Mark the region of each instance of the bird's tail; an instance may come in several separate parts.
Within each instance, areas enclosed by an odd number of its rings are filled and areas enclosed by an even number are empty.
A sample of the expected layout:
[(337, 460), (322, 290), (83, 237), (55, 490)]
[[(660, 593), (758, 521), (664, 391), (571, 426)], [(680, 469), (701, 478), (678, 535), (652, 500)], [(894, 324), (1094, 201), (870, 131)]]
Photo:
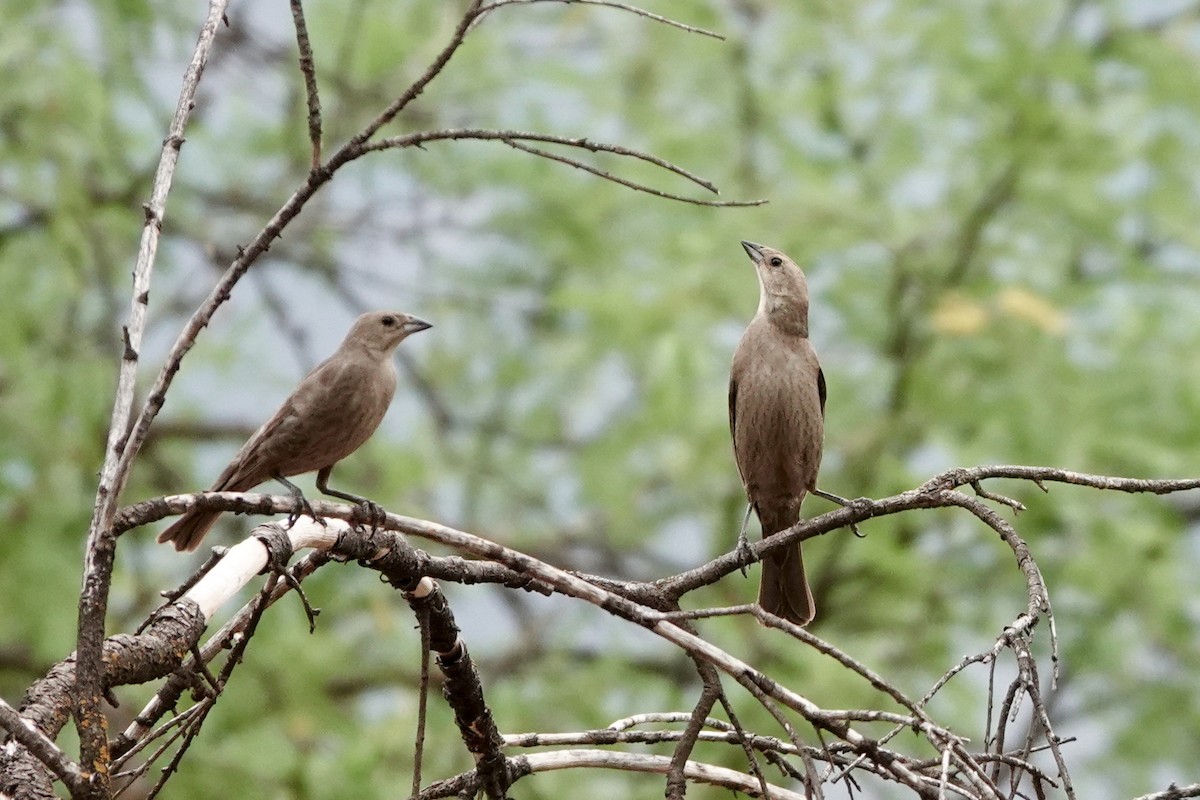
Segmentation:
[(157, 536), (158, 543), (171, 542), (178, 551), (195, 551), (206, 534), (213, 526), (222, 512), (197, 509), (184, 514), (170, 526)]
[[(805, 573), (801, 547), (799, 543), (768, 554), (763, 560), (758, 603), (764, 610), (802, 626), (807, 625), (815, 616), (815, 605)], [(798, 509), (776, 509), (757, 508), (764, 538), (791, 527), (798, 519)]]

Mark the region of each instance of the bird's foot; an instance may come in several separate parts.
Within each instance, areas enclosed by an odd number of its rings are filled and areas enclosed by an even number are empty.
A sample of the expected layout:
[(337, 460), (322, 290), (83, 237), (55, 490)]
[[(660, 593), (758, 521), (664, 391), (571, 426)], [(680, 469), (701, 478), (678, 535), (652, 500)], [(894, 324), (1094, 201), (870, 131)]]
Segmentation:
[(759, 558), (748, 541), (744, 528), (739, 534), (735, 551), (743, 561), (739, 568), (743, 577), (748, 577), (747, 568), (749, 564), (757, 562)]
[(378, 504), (362, 496), (334, 489), (328, 486), (328, 481), (332, 467), (326, 467), (318, 472), (316, 483), (317, 489), (328, 496), (335, 497), (356, 504), (357, 508), (351, 520), (356, 527), (363, 522), (370, 522), (372, 534), (383, 526), (386, 520), (386, 511)]
[(737, 540), (736, 552), (745, 560), (739, 569), (743, 577), (748, 577), (747, 570), (747, 565), (758, 560), (757, 556), (752, 549), (748, 541), (747, 534), (747, 527), (750, 514), (753, 508), (753, 504), (747, 504), (746, 510), (742, 521)]
[[(851, 509), (852, 511), (861, 512), (865, 511), (870, 508), (872, 501), (868, 498), (862, 497), (851, 500), (836, 494), (824, 491), (817, 488), (812, 488), (812, 493), (842, 507)], [(852, 533), (859, 538), (865, 538), (865, 534), (863, 534), (856, 523), (851, 522), (848, 526)]]
[(272, 476), (279, 483), (286, 487), (292, 499), (293, 503), (286, 525), (287, 529), (291, 529), (302, 515), (306, 515), (325, 526), (325, 520), (315, 512), (300, 488), (286, 479), (283, 475), (277, 473)]
[(293, 496), (294, 504), (289, 514), (286, 525), (289, 530), (294, 526), (301, 516), (308, 516), (318, 522), (323, 526), (326, 524), (324, 518), (320, 516), (315, 512), (310, 503), (301, 493)]
[(357, 509), (354, 516), (354, 521), (356, 525), (361, 520), (370, 524), (372, 534), (385, 525), (388, 512), (380, 505), (366, 498), (357, 498)]

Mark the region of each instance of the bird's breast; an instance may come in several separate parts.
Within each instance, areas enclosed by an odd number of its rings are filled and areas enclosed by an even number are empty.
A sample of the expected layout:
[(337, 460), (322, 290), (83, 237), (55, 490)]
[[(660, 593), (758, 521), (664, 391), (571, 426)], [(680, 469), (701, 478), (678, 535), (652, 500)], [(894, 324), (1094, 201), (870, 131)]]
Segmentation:
[(822, 454), (823, 420), (818, 384), (819, 362), (807, 339), (774, 335), (770, 330), (749, 329), (735, 354), (732, 377), (736, 385), (733, 432), (735, 456), (750, 498), (801, 496), (815, 484)]

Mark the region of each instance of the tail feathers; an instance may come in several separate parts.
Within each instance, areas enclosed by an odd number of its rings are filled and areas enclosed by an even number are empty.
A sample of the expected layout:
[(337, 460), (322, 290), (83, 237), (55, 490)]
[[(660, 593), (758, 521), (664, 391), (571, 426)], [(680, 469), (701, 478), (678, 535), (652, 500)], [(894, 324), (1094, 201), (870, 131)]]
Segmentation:
[[(178, 551), (193, 551), (197, 549), (205, 535), (211, 529), (222, 512), (196, 509), (183, 515), (157, 537), (157, 543), (171, 542)], [(223, 491), (239, 492), (249, 490), (268, 478), (252, 469), (247, 469), (244, 463), (245, 459), (239, 454), (226, 468), (208, 491), (212, 492)]]
[[(801, 626), (807, 625), (815, 616), (815, 605), (805, 573), (801, 547), (799, 543), (772, 553), (763, 559), (758, 604), (765, 610)], [(756, 506), (764, 538), (789, 528), (798, 521), (801, 497), (783, 504), (760, 504)]]
[(763, 561), (758, 600), (758, 604), (766, 611), (801, 626), (807, 625), (815, 616), (815, 604), (806, 578), (800, 544), (769, 554)]
[(173, 524), (158, 535), (157, 539), (159, 543), (171, 542), (178, 551), (195, 551), (206, 534), (213, 526), (220, 515), (221, 511), (210, 511), (196, 510), (187, 513), (182, 516)]

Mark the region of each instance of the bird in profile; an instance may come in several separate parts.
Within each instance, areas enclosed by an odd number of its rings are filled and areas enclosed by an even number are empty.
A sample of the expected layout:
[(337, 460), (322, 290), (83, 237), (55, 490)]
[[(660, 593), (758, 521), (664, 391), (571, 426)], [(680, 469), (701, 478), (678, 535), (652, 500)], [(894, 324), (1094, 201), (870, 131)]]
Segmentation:
[[(826, 385), (818, 359), (809, 339), (809, 296), (805, 274), (784, 252), (745, 240), (741, 243), (756, 269), (760, 291), (759, 304), (733, 355), (729, 388), (729, 416), (735, 459), (751, 507), (759, 518), (764, 539), (798, 523), (801, 504), (808, 492), (818, 493), (816, 481), (822, 455)], [(758, 603), (764, 610), (802, 626), (815, 617), (815, 607), (804, 569), (800, 543), (769, 553), (763, 560)], [(747, 511), (738, 540), (739, 549), (746, 549)]]
[[(317, 470), (316, 487), (324, 494), (357, 503), (372, 519), (379, 515), (380, 507), (363, 497), (329, 488), (328, 481), (333, 467), (365, 443), (381, 423), (395, 393), (398, 377), (392, 357), (397, 346), (410, 335), (431, 328), (431, 324), (408, 314), (392, 311), (373, 311), (359, 316), (336, 352), (311, 371), (271, 417), (245, 443), (209, 490), (244, 492), (272, 478), (286, 486), (300, 509), (312, 512), (300, 489), (286, 478)], [(195, 509), (186, 513), (158, 536), (157, 542), (171, 542), (177, 550), (195, 551), (222, 511)]]

